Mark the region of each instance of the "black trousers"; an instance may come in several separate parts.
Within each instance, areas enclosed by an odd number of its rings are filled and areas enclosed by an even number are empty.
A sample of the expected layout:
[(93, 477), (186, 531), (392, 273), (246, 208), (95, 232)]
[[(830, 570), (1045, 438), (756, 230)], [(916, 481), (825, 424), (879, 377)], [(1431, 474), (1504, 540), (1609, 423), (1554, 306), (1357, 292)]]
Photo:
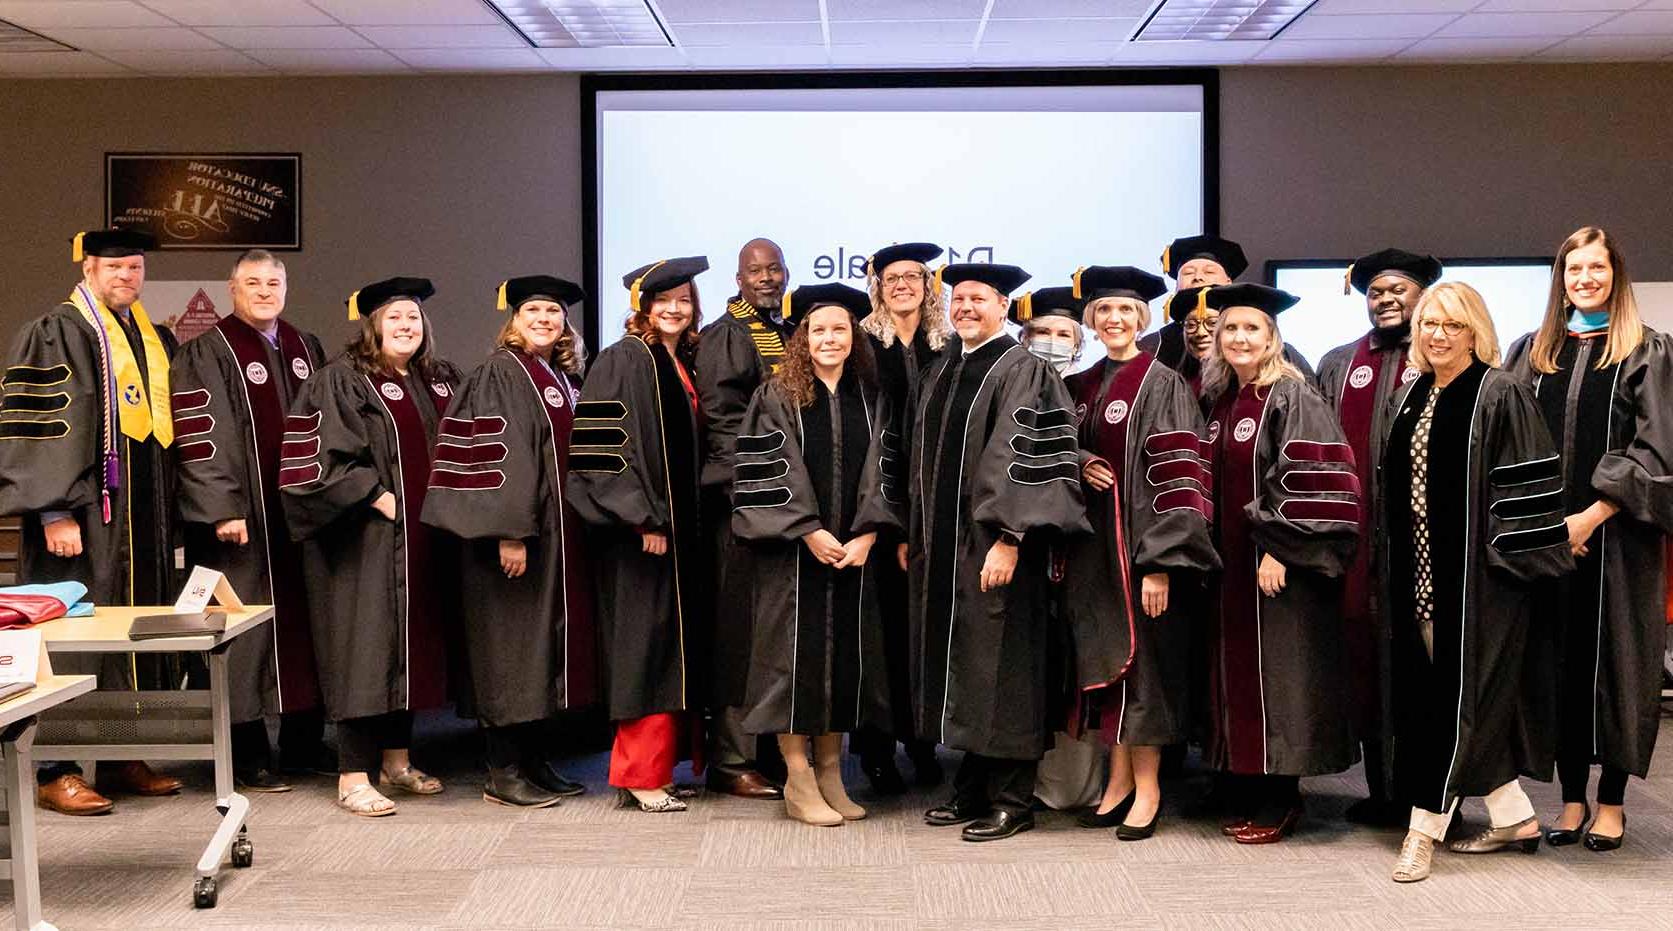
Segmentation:
[(953, 777), (954, 803), (962, 808), (988, 808), (1022, 814), (1030, 810), (1036, 780), (1038, 761), (1005, 759), (967, 752)]
[[(1557, 766), (1563, 802), (1567, 804), (1585, 803), (1591, 764), (1589, 756), (1576, 755), (1567, 757), (1559, 756)], [(1598, 804), (1623, 805), (1628, 775), (1627, 771), (1606, 764), (1601, 767), (1597, 793)]]
[(412, 739), (413, 717), (411, 712), (403, 710), (372, 716), (340, 720), (337, 724), (340, 764), (340, 773), (358, 772), (375, 773), (380, 769), (383, 750), (409, 748)]
[(487, 763), (490, 768), (501, 769), (515, 765), (524, 767), (526, 772), (544, 761), (551, 731), (551, 721), (539, 720), (510, 725), (484, 727), (485, 747)]
[[(306, 758), (323, 739), (325, 723), (323, 709), (281, 714), (278, 741), (281, 756), (299, 759)], [(232, 756), (235, 767), (245, 769), (273, 765), (273, 755), (264, 718), (231, 725)]]

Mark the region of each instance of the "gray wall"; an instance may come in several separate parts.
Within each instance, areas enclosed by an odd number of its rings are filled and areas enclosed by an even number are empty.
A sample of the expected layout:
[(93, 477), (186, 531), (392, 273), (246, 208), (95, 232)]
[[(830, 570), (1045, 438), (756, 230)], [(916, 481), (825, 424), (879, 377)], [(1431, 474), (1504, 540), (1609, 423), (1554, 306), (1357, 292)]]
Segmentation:
[[(402, 273), (429, 274), (443, 289), (431, 306), (447, 354), (467, 362), (484, 349), (493, 329), (490, 289), (505, 274), (534, 269), (581, 275), (578, 80), (572, 76), (79, 81), (0, 81), (0, 338), (63, 297), (77, 273), (68, 261), (67, 236), (98, 223), (102, 212), (102, 155), (108, 150), (300, 151), (304, 159), (304, 251), (290, 258), (292, 316), (336, 345), (346, 329), (341, 302), (347, 292), (371, 279)], [(1628, 66), (1228, 69), (1222, 76), (1222, 229), (1247, 245), (1252, 259), (1344, 256), (1391, 244), (1451, 255), (1545, 254), (1580, 223), (1606, 224), (1624, 243), (1640, 280), (1673, 279), (1673, 234), (1668, 193), (1673, 189), (1673, 66)], [(220, 278), (230, 257), (224, 252), (154, 256), (148, 273), (156, 279)]]

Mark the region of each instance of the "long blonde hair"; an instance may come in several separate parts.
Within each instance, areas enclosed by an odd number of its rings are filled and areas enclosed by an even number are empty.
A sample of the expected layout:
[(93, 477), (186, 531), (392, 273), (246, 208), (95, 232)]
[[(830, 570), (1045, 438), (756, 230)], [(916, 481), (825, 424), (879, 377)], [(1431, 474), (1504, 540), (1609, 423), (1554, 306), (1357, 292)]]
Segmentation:
[[(1286, 377), (1305, 382), (1304, 374), (1285, 358), (1283, 339), (1276, 320), (1272, 315), (1259, 311), (1269, 327), (1271, 339), (1261, 358), (1253, 384), (1259, 387), (1269, 387)], [(1236, 373), (1224, 359), (1221, 350), (1221, 335), (1231, 308), (1223, 308), (1217, 320), (1209, 356), (1202, 368), (1202, 397), (1211, 400), (1218, 399), (1237, 379)]]
[(1445, 282), (1427, 289), (1413, 312), (1412, 324), (1414, 332), (1408, 351), (1408, 358), (1413, 368), (1425, 373), (1433, 371), (1433, 367), (1420, 348), (1420, 341), (1427, 338), (1419, 329), (1424, 311), (1429, 308), (1436, 308), (1450, 318), (1465, 323), (1472, 332), (1475, 358), (1496, 369), (1501, 365), (1501, 351), (1495, 326), (1484, 300), (1477, 290), (1464, 282)]
[(1535, 371), (1546, 374), (1558, 372), (1557, 357), (1566, 338), (1571, 308), (1567, 298), (1565, 271), (1567, 256), (1574, 250), (1599, 242), (1605, 247), (1612, 271), (1611, 292), (1605, 307), (1609, 317), (1605, 348), (1595, 367), (1600, 369), (1623, 362), (1643, 343), (1645, 330), (1624, 259), (1610, 236), (1602, 228), (1588, 225), (1574, 232), (1560, 246), (1554, 263), (1545, 316), (1531, 346), (1530, 360)]
[[(952, 329), (945, 312), (943, 294), (935, 285), (934, 275), (926, 264), (917, 263), (924, 277), (923, 283), (924, 297), (919, 308), (918, 330), (924, 334), (932, 350), (939, 352), (952, 337)], [(884, 303), (882, 292), (882, 269), (875, 269), (875, 274), (868, 276), (867, 289), (873, 311), (860, 321), (860, 328), (879, 339), (886, 348), (892, 346), (897, 337), (892, 317)]]
[[(564, 314), (565, 322), (564, 333), (553, 347), (550, 361), (553, 367), (573, 375), (580, 375), (584, 362), (584, 349), (578, 333), (571, 324), (569, 309), (565, 306)], [(526, 353), (527, 348), (515, 325), (518, 308), (511, 308), (496, 338), (495, 348), (505, 348)]]

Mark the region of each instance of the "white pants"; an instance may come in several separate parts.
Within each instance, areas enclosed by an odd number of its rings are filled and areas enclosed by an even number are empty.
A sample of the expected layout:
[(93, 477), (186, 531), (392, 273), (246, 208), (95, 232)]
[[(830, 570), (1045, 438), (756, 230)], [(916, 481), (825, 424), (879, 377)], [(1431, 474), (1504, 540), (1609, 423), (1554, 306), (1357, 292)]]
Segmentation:
[[(1534, 817), (1533, 806), (1517, 780), (1513, 779), (1483, 797), (1488, 813), (1491, 826), (1495, 828), (1508, 827)], [(1437, 842), (1443, 841), (1453, 815), (1462, 799), (1456, 799), (1446, 813), (1435, 813), (1421, 808), (1413, 807), (1408, 829), (1426, 836)]]

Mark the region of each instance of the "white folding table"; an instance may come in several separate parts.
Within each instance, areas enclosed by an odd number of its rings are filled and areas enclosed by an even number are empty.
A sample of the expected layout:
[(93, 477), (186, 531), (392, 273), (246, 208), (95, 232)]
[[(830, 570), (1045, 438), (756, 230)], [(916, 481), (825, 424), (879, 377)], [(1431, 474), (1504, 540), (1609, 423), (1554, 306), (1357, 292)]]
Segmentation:
[(0, 866), (11, 881), (13, 892), (14, 926), (21, 931), (57, 931), (42, 917), (35, 823), (36, 785), (31, 750), (37, 727), (38, 714), (94, 690), (96, 679), (90, 675), (49, 675), (37, 682), (32, 690), (0, 703), (0, 754), (3, 758), (3, 776), (6, 811), (8, 848)]

